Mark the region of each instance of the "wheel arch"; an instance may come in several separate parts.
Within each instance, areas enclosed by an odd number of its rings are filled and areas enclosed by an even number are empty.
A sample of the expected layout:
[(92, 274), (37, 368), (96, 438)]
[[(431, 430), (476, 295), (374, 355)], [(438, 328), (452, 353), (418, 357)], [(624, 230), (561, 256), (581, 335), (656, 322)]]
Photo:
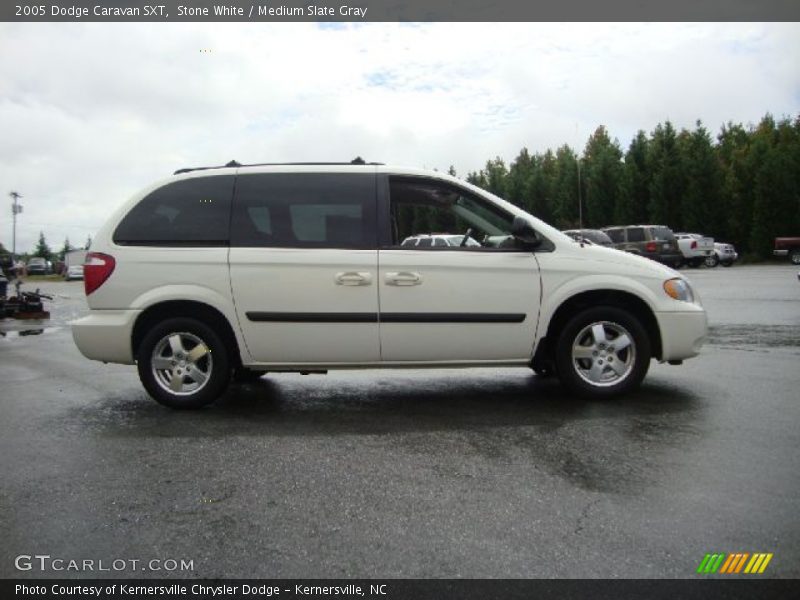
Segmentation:
[(151, 305), (139, 314), (134, 324), (131, 340), (133, 356), (136, 357), (142, 341), (150, 328), (159, 322), (166, 319), (180, 317), (196, 318), (211, 326), (218, 332), (229, 351), (231, 363), (236, 366), (241, 365), (242, 360), (239, 342), (231, 324), (221, 311), (210, 305), (202, 302), (191, 300), (168, 300)]
[(614, 289), (595, 289), (578, 292), (563, 300), (552, 314), (548, 322), (544, 335), (539, 341), (532, 364), (543, 364), (553, 360), (555, 345), (558, 335), (571, 317), (585, 309), (600, 306), (611, 306), (623, 309), (634, 315), (641, 323), (647, 333), (651, 343), (652, 356), (660, 360), (662, 355), (662, 343), (659, 325), (651, 306), (639, 296), (629, 291)]

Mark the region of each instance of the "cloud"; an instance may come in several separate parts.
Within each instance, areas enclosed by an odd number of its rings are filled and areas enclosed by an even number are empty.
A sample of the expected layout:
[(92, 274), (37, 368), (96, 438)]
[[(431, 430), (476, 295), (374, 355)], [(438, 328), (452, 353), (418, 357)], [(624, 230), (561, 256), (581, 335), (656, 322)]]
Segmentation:
[[(498, 155), (510, 162), (523, 146), (537, 152), (566, 143), (579, 148), (600, 123), (625, 146), (638, 129), (650, 130), (667, 118), (678, 127), (692, 127), (698, 117), (714, 132), (724, 121), (754, 122), (766, 113), (796, 115), (800, 88), (800, 27), (796, 24), (371, 24), (324, 27), (314, 24), (89, 24), (31, 24), (0, 25), (0, 53), (12, 59), (0, 62), (0, 182), (24, 195), (25, 211), (18, 222), (18, 250), (30, 250), (42, 229), (53, 247), (61, 244), (65, 236), (81, 244), (130, 194), (181, 167), (239, 162), (348, 160), (359, 154), (369, 160), (446, 169), (452, 163), (462, 175)], [(10, 219), (1, 220), (0, 241), (10, 246)]]

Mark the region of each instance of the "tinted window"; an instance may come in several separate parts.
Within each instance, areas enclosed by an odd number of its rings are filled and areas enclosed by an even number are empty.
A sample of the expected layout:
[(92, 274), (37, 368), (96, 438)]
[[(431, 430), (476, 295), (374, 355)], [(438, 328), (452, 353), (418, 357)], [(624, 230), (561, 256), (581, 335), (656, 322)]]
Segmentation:
[(124, 218), (114, 233), (113, 239), (115, 243), (130, 245), (227, 245), (231, 198), (234, 176), (223, 175), (192, 178), (174, 182), (161, 187), (152, 192), (136, 205)]
[[(435, 233), (437, 238), (421, 238), (417, 247), (444, 247), (452, 249), (514, 247), (514, 242), (510, 234), (513, 217), (498, 207), (481, 198), (450, 184), (422, 178), (402, 177), (390, 177), (390, 209), (393, 246), (399, 245), (408, 238)], [(463, 248), (459, 245), (468, 230), (471, 237)], [(459, 240), (450, 246), (448, 239)], [(475, 240), (486, 240), (482, 244)]]
[(639, 227), (633, 228), (628, 228), (627, 233), (627, 238), (628, 242), (641, 242), (645, 241), (645, 234), (644, 229)]
[(622, 229), (610, 229), (604, 231), (614, 243), (622, 243), (625, 241), (624, 237), (624, 233)]
[(375, 217), (375, 176), (371, 174), (340, 174), (278, 173), (272, 174), (246, 174), (238, 176), (232, 223), (231, 245), (254, 247), (316, 247), (339, 248), (376, 248)]

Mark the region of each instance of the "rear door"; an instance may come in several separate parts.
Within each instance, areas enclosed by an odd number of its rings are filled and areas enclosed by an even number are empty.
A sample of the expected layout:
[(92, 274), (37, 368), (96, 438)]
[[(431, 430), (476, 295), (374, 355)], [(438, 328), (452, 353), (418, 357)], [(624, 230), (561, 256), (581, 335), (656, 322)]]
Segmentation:
[(326, 173), (302, 172), (241, 172), (237, 178), (231, 227), (230, 276), (238, 320), (249, 352), (256, 362), (296, 364), (374, 362), (379, 360), (376, 224), (376, 188), (374, 170), (343, 168), (340, 172)]

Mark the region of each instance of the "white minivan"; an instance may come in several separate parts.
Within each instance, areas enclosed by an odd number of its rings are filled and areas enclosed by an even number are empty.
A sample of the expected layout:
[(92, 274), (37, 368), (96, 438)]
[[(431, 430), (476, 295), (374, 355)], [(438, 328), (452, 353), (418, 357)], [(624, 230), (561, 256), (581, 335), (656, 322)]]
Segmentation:
[[(85, 265), (84, 280), (90, 315), (72, 323), (74, 339), (83, 355), (97, 361), (136, 364), (143, 385), (157, 401), (175, 408), (201, 407), (216, 400), (232, 380), (245, 380), (271, 372), (387, 367), (404, 368), (500, 366), (527, 366), (542, 375), (555, 374), (570, 391), (603, 398), (634, 389), (642, 380), (652, 359), (676, 364), (697, 354), (707, 334), (706, 314), (691, 286), (679, 273), (644, 258), (593, 245), (580, 244), (508, 202), (456, 178), (434, 171), (355, 163), (240, 165), (185, 170), (144, 190), (120, 207), (95, 237)], [(432, 233), (463, 236), (461, 245), (402, 245), (403, 240)]]

